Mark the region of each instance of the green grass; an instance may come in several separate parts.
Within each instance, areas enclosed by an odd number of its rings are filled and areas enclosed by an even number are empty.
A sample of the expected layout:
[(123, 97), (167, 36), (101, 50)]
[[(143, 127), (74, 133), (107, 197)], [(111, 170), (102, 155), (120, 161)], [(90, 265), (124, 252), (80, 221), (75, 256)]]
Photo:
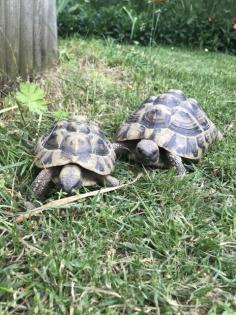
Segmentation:
[[(235, 132), (236, 110), (236, 61), (235, 57), (206, 52), (164, 48), (144, 48), (118, 45), (110, 41), (67, 40), (60, 43), (60, 66), (37, 81), (45, 88), (50, 105), (48, 113), (40, 120), (31, 114), (26, 115), (24, 125), (18, 112), (8, 112), (0, 116), (1, 147), (0, 152), (0, 314), (188, 314), (192, 315), (207, 314), (218, 314), (231, 315), (236, 314), (236, 212), (235, 191), (236, 181)], [(111, 139), (116, 129), (129, 112), (136, 108), (147, 96), (161, 93), (170, 88), (181, 89), (188, 95), (197, 99), (210, 117), (224, 133), (224, 140), (214, 145), (192, 173), (181, 179), (176, 177), (174, 170), (144, 171), (145, 175), (135, 185), (101, 196), (93, 197), (60, 209), (45, 211), (41, 216), (17, 225), (13, 219), (21, 209), (20, 198), (30, 192), (30, 185), (37, 171), (33, 165), (32, 144), (48, 127), (53, 121), (52, 112), (59, 109), (87, 116), (101, 125)], [(133, 178), (142, 170), (138, 164), (119, 160), (114, 173), (123, 183)], [(15, 105), (14, 96), (4, 100), (4, 106)], [(49, 199), (58, 199), (63, 195), (54, 190)]]

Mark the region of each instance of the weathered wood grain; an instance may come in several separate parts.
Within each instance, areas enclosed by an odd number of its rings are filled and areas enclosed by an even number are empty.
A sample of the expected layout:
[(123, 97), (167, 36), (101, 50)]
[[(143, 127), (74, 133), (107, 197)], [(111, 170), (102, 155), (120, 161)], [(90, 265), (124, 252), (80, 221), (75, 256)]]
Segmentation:
[(33, 31), (34, 45), (34, 67), (35, 71), (40, 71), (41, 69), (42, 64), (41, 47), (41, 28), (43, 27), (41, 24), (41, 18), (40, 18), (42, 14), (41, 4), (41, 0), (35, 0), (34, 11), (34, 27)]
[(56, 22), (57, 20), (56, 9), (56, 5), (54, 5), (54, 1), (49, 1), (48, 4), (48, 10), (47, 14), (48, 14), (47, 18), (48, 24), (47, 23), (48, 35), (47, 39), (48, 43), (48, 52), (47, 54), (48, 58), (47, 63), (51, 64), (52, 63), (53, 63), (55, 59), (55, 55), (57, 54), (57, 26)]
[(56, 0), (0, 0), (0, 80), (7, 76), (14, 80), (17, 76), (26, 77), (53, 65), (56, 61), (57, 57), (57, 33), (56, 10)]
[(5, 42), (5, 3), (2, 1), (0, 1), (0, 79), (2, 76), (2, 80), (5, 75), (6, 71), (6, 63)]
[(34, 57), (34, 44), (33, 40), (34, 18), (34, 1), (31, 1), (21, 0), (20, 15), (20, 54), (19, 67), (19, 71), (22, 76), (26, 76), (28, 74), (32, 73), (33, 69)]
[(19, 72), (18, 73), (19, 51), (20, 53), (19, 46), (20, 32), (19, 28), (20, 14), (20, 1), (16, 2), (15, 0), (7, 0), (5, 4), (5, 49), (6, 53), (5, 58), (5, 65), (6, 73), (10, 75), (11, 76), (15, 77), (17, 76)]

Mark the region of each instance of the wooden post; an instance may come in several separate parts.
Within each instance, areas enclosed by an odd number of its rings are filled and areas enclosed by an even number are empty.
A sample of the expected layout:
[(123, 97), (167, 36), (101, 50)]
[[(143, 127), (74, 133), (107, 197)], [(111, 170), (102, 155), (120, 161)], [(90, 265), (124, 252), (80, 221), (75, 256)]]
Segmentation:
[(24, 78), (35, 73), (43, 70), (48, 67), (52, 66), (57, 61), (57, 34), (56, 11), (56, 0), (0, 0), (0, 82), (3, 82), (7, 79), (13, 80), (19, 76)]

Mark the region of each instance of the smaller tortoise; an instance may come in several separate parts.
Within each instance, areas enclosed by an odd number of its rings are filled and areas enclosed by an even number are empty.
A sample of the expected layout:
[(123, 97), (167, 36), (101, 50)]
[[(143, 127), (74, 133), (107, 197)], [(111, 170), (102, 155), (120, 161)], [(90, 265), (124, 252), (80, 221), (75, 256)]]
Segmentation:
[(109, 175), (113, 169), (116, 157), (116, 155), (111, 143), (106, 138), (102, 130), (94, 124), (85, 120), (79, 121), (72, 119), (67, 120), (66, 119), (56, 122), (49, 131), (38, 140), (35, 150), (36, 156), (36, 166), (42, 169), (32, 184), (32, 191), (34, 196), (38, 199), (42, 199), (47, 191), (49, 183), (52, 181), (60, 186), (66, 193), (71, 193), (74, 188), (78, 188), (82, 186), (91, 186), (97, 184), (104, 186), (115, 186), (119, 185), (119, 181), (115, 178)]
[(139, 108), (128, 117), (118, 129), (116, 138), (117, 142), (113, 144), (117, 155), (128, 155), (130, 159), (134, 159), (145, 165), (161, 168), (171, 166), (175, 167), (178, 175), (184, 175), (186, 172), (182, 159), (199, 160), (202, 154), (216, 139), (220, 139), (222, 136), (213, 123), (206, 115), (196, 100), (186, 97), (182, 91), (172, 89), (159, 96), (152, 96), (144, 101)]

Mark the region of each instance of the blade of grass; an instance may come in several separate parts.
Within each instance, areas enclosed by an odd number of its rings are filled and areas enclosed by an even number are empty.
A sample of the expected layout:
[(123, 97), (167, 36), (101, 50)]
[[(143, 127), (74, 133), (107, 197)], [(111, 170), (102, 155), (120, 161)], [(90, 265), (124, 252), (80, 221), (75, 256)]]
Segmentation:
[(0, 114), (6, 113), (7, 112), (18, 108), (18, 106), (10, 106), (12, 107), (5, 108), (0, 110)]
[(128, 183), (124, 184), (114, 187), (106, 188), (102, 188), (102, 189), (90, 192), (79, 195), (67, 197), (62, 199), (50, 202), (45, 205), (36, 208), (26, 212), (16, 217), (16, 223), (20, 223), (29, 218), (33, 216), (39, 215), (41, 213), (45, 210), (59, 208), (73, 202), (93, 196), (95, 196), (98, 194), (103, 194), (123, 188), (133, 184), (144, 174), (140, 173), (134, 180)]

